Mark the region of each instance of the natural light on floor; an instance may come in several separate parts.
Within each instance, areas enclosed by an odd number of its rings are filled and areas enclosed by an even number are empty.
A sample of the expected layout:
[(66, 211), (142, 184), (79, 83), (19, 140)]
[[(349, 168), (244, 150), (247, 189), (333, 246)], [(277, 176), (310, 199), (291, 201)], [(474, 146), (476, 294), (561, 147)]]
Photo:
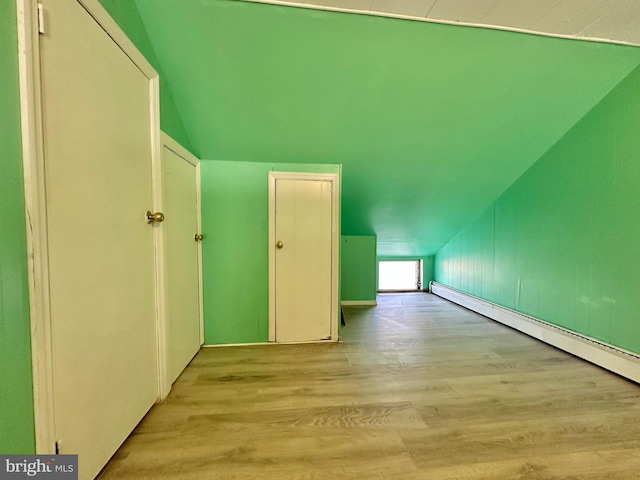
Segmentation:
[(379, 261), (379, 275), (378, 290), (419, 290), (420, 276), (420, 260), (403, 260), (401, 261)]

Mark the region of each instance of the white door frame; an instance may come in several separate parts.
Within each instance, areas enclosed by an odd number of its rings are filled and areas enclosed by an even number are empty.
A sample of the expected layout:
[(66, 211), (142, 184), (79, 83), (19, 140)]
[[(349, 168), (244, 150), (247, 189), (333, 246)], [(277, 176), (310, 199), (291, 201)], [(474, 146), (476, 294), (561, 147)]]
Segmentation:
[[(47, 232), (47, 216), (45, 191), (44, 142), (42, 118), (38, 7), (37, 0), (16, 0), (18, 35), (21, 119), (29, 275), (29, 291), (36, 453), (43, 454), (55, 453), (56, 431), (54, 419), (53, 361), (51, 345), (52, 333), (49, 294), (49, 262)], [(97, 0), (76, 0), (95, 20), (149, 80), (149, 91), (151, 107), (152, 197), (150, 207), (156, 211), (162, 211), (162, 199), (160, 187), (161, 173), (161, 145), (159, 115), (159, 75)], [(165, 343), (164, 307), (161, 301), (164, 283), (159, 272), (164, 260), (162, 237), (160, 229), (154, 229), (153, 237), (156, 273), (156, 314), (158, 381), (158, 399), (164, 399), (166, 388), (161, 380), (167, 375), (160, 371), (164, 354), (161, 349)], [(43, 25), (46, 33), (46, 11)]]
[[(196, 203), (197, 215), (196, 220), (197, 232), (201, 233), (202, 228), (201, 217), (201, 188), (200, 165), (200, 160), (170, 136), (163, 131), (161, 131), (163, 147), (168, 149), (196, 168)], [(198, 242), (197, 247), (198, 292), (199, 323), (200, 335), (200, 345), (204, 344), (204, 328), (203, 305), (202, 265), (202, 242)]]
[(276, 342), (276, 308), (275, 301), (276, 295), (275, 248), (276, 238), (275, 234), (276, 222), (275, 208), (276, 180), (283, 180), (329, 181), (332, 185), (331, 206), (332, 217), (331, 226), (331, 342), (338, 342), (339, 308), (339, 256), (340, 234), (340, 175), (336, 173), (316, 173), (271, 171), (268, 176), (269, 226), (269, 245), (268, 249), (269, 255), (269, 342)]

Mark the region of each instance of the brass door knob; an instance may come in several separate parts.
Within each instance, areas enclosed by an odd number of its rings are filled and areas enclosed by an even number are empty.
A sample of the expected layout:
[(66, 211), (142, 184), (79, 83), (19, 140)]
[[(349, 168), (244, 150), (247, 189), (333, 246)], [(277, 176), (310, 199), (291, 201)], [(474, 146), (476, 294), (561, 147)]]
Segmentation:
[(276, 244), (276, 246), (278, 249), (282, 249), (284, 245), (282, 241), (278, 241)]
[(202, 241), (205, 235), (196, 233), (194, 236), (194, 240), (197, 241)]
[(163, 222), (165, 218), (164, 214), (160, 212), (152, 213), (151, 211), (147, 211), (146, 214), (146, 222), (150, 224), (155, 222), (159, 223)]

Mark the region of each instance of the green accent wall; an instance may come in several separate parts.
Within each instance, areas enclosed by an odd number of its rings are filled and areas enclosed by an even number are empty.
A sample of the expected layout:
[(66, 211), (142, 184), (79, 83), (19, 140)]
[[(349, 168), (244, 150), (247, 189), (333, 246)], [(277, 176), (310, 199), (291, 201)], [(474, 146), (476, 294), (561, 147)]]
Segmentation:
[(429, 287), (429, 283), (435, 279), (435, 256), (429, 256), (425, 257), (422, 257), (423, 263), (422, 265), (423, 269), (423, 282), (422, 289), (426, 291)]
[(640, 354), (640, 309), (638, 253), (640, 242), (640, 133), (640, 68), (639, 66), (583, 118), (530, 169), (477, 218), (467, 226), (438, 253), (436, 259), (436, 280), (452, 287)]
[(376, 236), (342, 236), (340, 253), (341, 257), (341, 300), (351, 301), (376, 300), (377, 283)]
[(289, 171), (323, 173), (340, 173), (340, 166), (334, 165), (290, 164), (214, 161), (206, 160), (201, 162), (202, 231), (205, 236), (202, 246), (203, 278), (203, 296), (205, 344), (268, 342), (268, 171)]
[(554, 38), (492, 30), (228, 0), (135, 0), (138, 9), (173, 92), (193, 144), (201, 158), (256, 162), (325, 163), (343, 165), (343, 233), (347, 235), (377, 235), (379, 256), (431, 256), (511, 185), (640, 62), (640, 48)]
[(28, 276), (22, 162), (16, 20), (16, 7), (14, 1), (2, 1), (0, 6), (0, 98), (0, 217), (2, 224), (0, 228), (0, 447), (0, 453), (7, 454), (17, 453), (26, 454), (35, 452), (34, 421), (30, 341), (30, 324), (28, 294)]
[(193, 146), (183, 123), (182, 117), (175, 103), (169, 82), (164, 73), (147, 33), (134, 1), (130, 0), (99, 0), (101, 4), (158, 73), (160, 77), (160, 93), (161, 129), (184, 147), (197, 155), (198, 153)]

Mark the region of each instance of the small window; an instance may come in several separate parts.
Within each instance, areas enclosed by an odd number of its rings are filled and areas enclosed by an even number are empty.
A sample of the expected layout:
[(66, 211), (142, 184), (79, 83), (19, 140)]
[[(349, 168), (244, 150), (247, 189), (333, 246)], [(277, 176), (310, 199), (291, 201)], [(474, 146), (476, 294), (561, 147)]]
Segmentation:
[(378, 291), (419, 291), (421, 288), (421, 260), (399, 260), (389, 261), (379, 261), (378, 279)]

